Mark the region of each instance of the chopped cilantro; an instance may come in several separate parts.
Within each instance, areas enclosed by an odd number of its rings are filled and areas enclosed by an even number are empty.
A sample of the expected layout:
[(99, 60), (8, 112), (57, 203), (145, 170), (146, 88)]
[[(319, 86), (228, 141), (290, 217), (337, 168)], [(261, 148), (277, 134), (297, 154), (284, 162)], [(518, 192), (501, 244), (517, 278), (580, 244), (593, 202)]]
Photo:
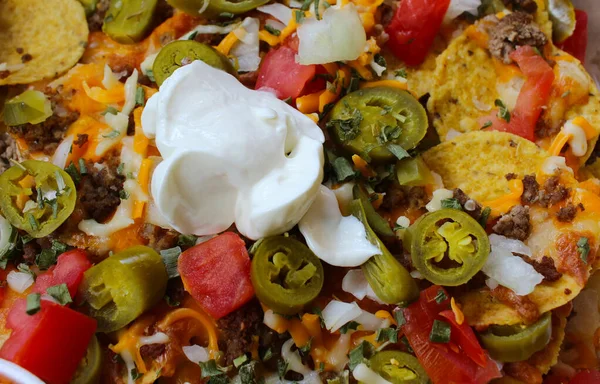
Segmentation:
[(41, 307), (41, 302), (40, 304), (41, 296), (39, 293), (32, 293), (27, 296), (26, 303), (26, 313), (29, 315), (33, 315), (40, 311)]
[(283, 360), (284, 359), (279, 359), (277, 362), (277, 371), (279, 379), (282, 381), (285, 376), (288, 370), (288, 363)]
[(273, 354), (271, 348), (267, 348), (261, 355), (261, 359), (264, 363), (265, 362), (269, 360), (273, 357)]
[(366, 341), (362, 341), (360, 344), (349, 352), (349, 360), (348, 367), (352, 370), (359, 364), (364, 362), (370, 358), (374, 354), (375, 350), (372, 344)]
[(254, 361), (250, 361), (252, 362), (242, 365), (239, 369), (239, 377), (241, 381), (241, 384), (257, 384), (256, 365), (257, 363)]
[(165, 265), (167, 272), (168, 277), (170, 278), (179, 277), (179, 272), (177, 267), (178, 259), (182, 252), (182, 249), (178, 246), (172, 248), (161, 250), (160, 253), (162, 260)]
[(442, 208), (448, 208), (452, 209), (463, 210), (463, 208), (458, 200), (454, 198), (453, 198), (442, 199), (441, 204)]
[(181, 234), (178, 238), (178, 242), (177, 244), (182, 247), (190, 247), (195, 245), (197, 238), (197, 236), (193, 235), (188, 235)]
[(102, 137), (110, 139), (117, 138), (121, 134), (120, 132), (116, 130), (112, 130), (112, 131), (106, 134), (103, 134)]
[(309, 10), (310, 6), (313, 2), (315, 0), (305, 0), (300, 9), (303, 11), (305, 11)]
[(55, 251), (51, 249), (43, 249), (36, 257), (36, 263), (40, 270), (46, 270), (56, 263), (57, 259), (57, 255)]
[(119, 163), (119, 165), (117, 167), (117, 173), (120, 175), (122, 175), (124, 171), (124, 163)]
[(429, 337), (430, 341), (437, 343), (449, 343), (451, 334), (451, 329), (450, 324), (436, 319), (434, 320), (430, 335)]
[(77, 184), (81, 181), (81, 177), (80, 173), (73, 162), (71, 162), (64, 170), (70, 176), (75, 184)]
[(489, 207), (485, 207), (482, 211), (479, 221), (479, 222), (484, 228), (487, 226), (487, 222), (491, 213), (491, 208)]
[(509, 123), (511, 119), (511, 115), (507, 107), (502, 100), (498, 99), (495, 100), (495, 106), (499, 107), (498, 113), (498, 117), (505, 120), (508, 124)]
[(148, 77), (150, 81), (155, 82), (156, 82), (155, 78), (153, 74), (153, 71), (150, 69), (149, 68), (146, 72), (146, 76)]
[(78, 161), (79, 167), (79, 171), (81, 175), (84, 175), (88, 173), (88, 172), (87, 168), (85, 164), (85, 160), (82, 158), (81, 157)]
[(343, 157), (337, 157), (331, 164), (334, 173), (338, 182), (342, 182), (352, 178), (356, 177), (357, 173), (352, 166), (349, 160)]
[(28, 220), (29, 223), (31, 228), (33, 231), (37, 231), (39, 228), (39, 224), (37, 220), (31, 213), (27, 214)]
[(132, 368), (130, 372), (130, 375), (132, 379), (134, 382), (143, 376), (137, 369), (138, 368)]
[(31, 270), (27, 264), (21, 263), (17, 266), (17, 270), (20, 272), (26, 273), (31, 275), (34, 280), (36, 279), (36, 274), (32, 271)]
[(580, 258), (587, 264), (588, 260), (588, 256), (590, 251), (590, 247), (588, 238), (584, 237), (582, 237), (578, 240), (577, 245), (577, 249), (580, 255)]
[(100, 114), (102, 115), (111, 114), (116, 115), (118, 114), (118, 110), (114, 107), (113, 106), (109, 106)]
[(265, 25), (265, 30), (268, 32), (272, 35), (276, 36), (280, 36), (281, 32), (281, 31), (269, 25)]
[(127, 200), (130, 196), (129, 191), (128, 193), (125, 189), (119, 191), (119, 195), (120, 199), (125, 200)]
[(295, 19), (296, 23), (301, 24), (303, 22), (304, 16), (305, 18), (304, 12), (296, 10), (295, 13)]
[(201, 368), (201, 377), (203, 378), (221, 375), (225, 374), (224, 373), (224, 369), (218, 366), (215, 360), (211, 359), (206, 362), (200, 362), (199, 364)]
[(387, 143), (386, 148), (399, 160), (409, 157), (410, 157), (410, 155), (404, 148), (399, 145), (391, 143)]
[(492, 121), (488, 121), (484, 123), (482, 127), (482, 129), (485, 129), (491, 127), (493, 125)]
[(373, 60), (375, 63), (383, 67), (387, 67), (387, 63), (385, 59), (381, 54), (378, 53), (374, 55)]
[(339, 330), (341, 334), (344, 334), (351, 330), (356, 330), (360, 324), (355, 321), (350, 321), (342, 326)]
[(394, 315), (397, 325), (398, 329), (406, 323), (406, 320), (404, 315), (404, 311), (402, 308), (398, 308), (394, 311)]
[(315, 314), (319, 316), (321, 327), (323, 328), (326, 326), (325, 323), (322, 313), (322, 310), (319, 308), (318, 307), (314, 307), (312, 311)]
[(62, 305), (68, 304), (72, 302), (72, 299), (66, 283), (61, 284), (49, 287), (45, 291)]
[(361, 113), (358, 109), (354, 109), (348, 117), (343, 119), (335, 119), (331, 120), (326, 124), (328, 129), (334, 129), (339, 133), (341, 141), (346, 142), (352, 140), (357, 137), (360, 133), (360, 125), (363, 119), (363, 117)]
[(249, 361), (249, 359), (247, 355), (246, 354), (242, 354), (233, 360), (233, 363), (236, 368), (238, 368), (245, 363)]
[(376, 335), (376, 341), (378, 342), (382, 342), (389, 341), (395, 344), (398, 340), (398, 330), (394, 328), (382, 328), (377, 330)]
[(312, 336), (305, 345), (299, 348), (300, 352), (304, 354), (306, 354), (309, 352), (310, 352), (312, 345), (312, 340), (313, 342)]
[(223, 12), (219, 14), (219, 16), (225, 18), (229, 18), (231, 19), (235, 17), (236, 16), (232, 13), (228, 12)]
[(176, 300), (173, 300), (169, 295), (165, 295), (164, 297), (165, 301), (169, 307), (178, 307), (180, 306), (180, 302)]
[(412, 354), (414, 352), (406, 336), (405, 335), (401, 337), (400, 342), (406, 347), (408, 352)]
[(408, 76), (405, 68), (401, 68), (401, 69), (395, 71), (395, 76), (401, 77), (406, 79)]

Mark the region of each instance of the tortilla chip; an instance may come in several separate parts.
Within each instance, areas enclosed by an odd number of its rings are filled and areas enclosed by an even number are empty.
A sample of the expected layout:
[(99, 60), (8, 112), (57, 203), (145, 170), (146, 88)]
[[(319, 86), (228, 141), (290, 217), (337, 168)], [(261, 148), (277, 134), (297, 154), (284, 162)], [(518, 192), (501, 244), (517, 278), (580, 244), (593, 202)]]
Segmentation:
[(79, 1), (75, 0), (54, 0), (50, 1), (28, 0), (2, 0), (0, 4), (0, 65), (6, 66), (5, 70), (0, 69), (0, 85), (13, 84), (25, 84), (44, 79), (54, 77), (75, 65), (83, 54), (86, 45), (89, 32), (84, 10)]
[(478, 131), (460, 135), (453, 140), (438, 145), (423, 153), (422, 157), (430, 169), (441, 176), (446, 188), (460, 188), (471, 197), (479, 201), (492, 200), (509, 192), (508, 182), (504, 176), (508, 173), (514, 173), (520, 177), (535, 173), (548, 154), (533, 143), (515, 135), (507, 133), (490, 131)]
[[(515, 65), (508, 66), (493, 58), (487, 49), (483, 48), (475, 41), (468, 37), (466, 32), (459, 37), (454, 40), (437, 59), (433, 82), (430, 87), (433, 91), (427, 105), (431, 120), (442, 141), (451, 139), (455, 134), (476, 131), (482, 128), (479, 119), (489, 115), (495, 107), (495, 99), (501, 99), (511, 111), (516, 103), (520, 88), (526, 80)], [(547, 111), (539, 119), (557, 132), (565, 121), (581, 115), (600, 133), (600, 99), (594, 82), (579, 61), (555, 47), (551, 47), (552, 56), (568, 57), (567, 61), (573, 63), (578, 77), (589, 84), (589, 100), (583, 104), (564, 105), (568, 99), (556, 88), (551, 97)], [(580, 164), (584, 164), (591, 154), (598, 137), (597, 135), (588, 141), (588, 152), (580, 158)], [(540, 138), (538, 144), (545, 148), (549, 146), (554, 136)], [(543, 24), (544, 20), (542, 12), (537, 17)], [(557, 87), (559, 82), (555, 81)]]
[(526, 361), (537, 368), (542, 374), (546, 374), (550, 369), (553, 366), (557, 363), (562, 343), (565, 337), (565, 330), (567, 322), (567, 312), (561, 309), (552, 312), (552, 328), (551, 339), (544, 349), (537, 352)]

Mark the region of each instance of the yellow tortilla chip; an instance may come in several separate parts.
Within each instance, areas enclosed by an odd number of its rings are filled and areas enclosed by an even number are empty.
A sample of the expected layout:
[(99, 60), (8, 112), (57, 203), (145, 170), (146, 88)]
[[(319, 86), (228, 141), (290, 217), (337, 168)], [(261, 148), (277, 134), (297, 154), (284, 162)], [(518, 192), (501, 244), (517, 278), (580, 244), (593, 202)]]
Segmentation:
[(527, 360), (528, 363), (536, 367), (542, 374), (546, 374), (550, 369), (553, 366), (557, 363), (562, 343), (565, 337), (565, 330), (567, 322), (566, 312), (560, 309), (552, 312), (552, 328), (551, 339), (544, 349), (537, 352)]
[(70, 68), (77, 63), (84, 51), (89, 32), (83, 7), (78, 0), (53, 0), (49, 1), (29, 0), (1, 0), (0, 5), (0, 85), (15, 84), (25, 84), (44, 79), (54, 77)]
[(478, 131), (460, 135), (453, 140), (445, 142), (430, 149), (421, 155), (425, 162), (431, 170), (441, 175), (446, 188), (460, 188), (476, 200), (481, 201), (492, 200), (509, 192), (508, 182), (504, 176), (508, 173), (514, 173), (521, 177), (528, 174), (536, 173), (548, 154), (533, 143), (515, 135), (507, 133), (490, 131)]

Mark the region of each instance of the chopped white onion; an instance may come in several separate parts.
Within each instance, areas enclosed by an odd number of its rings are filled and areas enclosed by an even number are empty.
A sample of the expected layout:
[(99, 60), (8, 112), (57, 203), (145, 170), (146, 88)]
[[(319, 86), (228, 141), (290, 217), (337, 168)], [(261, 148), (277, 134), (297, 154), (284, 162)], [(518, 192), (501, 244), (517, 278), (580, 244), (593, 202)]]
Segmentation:
[(197, 364), (201, 362), (206, 362), (211, 358), (207, 349), (198, 345), (192, 345), (190, 346), (183, 346), (182, 349), (186, 357), (191, 361)]
[(511, 252), (516, 253), (530, 257), (533, 255), (531, 250), (526, 244), (519, 240), (507, 238), (507, 237), (495, 234), (491, 234), (489, 237), (490, 245), (493, 247), (502, 248)]
[(198, 10), (198, 13), (201, 14), (205, 12), (208, 7), (210, 3), (210, 0), (204, 0), (202, 7)]
[(169, 343), (170, 339), (168, 335), (162, 332), (156, 332), (155, 334), (147, 336), (143, 336), (139, 338), (138, 343), (139, 346), (154, 344), (164, 344)]
[(345, 303), (337, 300), (333, 300), (322, 310), (322, 315), (327, 329), (334, 333), (336, 331), (347, 323), (354, 320), (362, 314), (362, 310), (355, 302), (349, 303)]
[(414, 270), (410, 272), (411, 277), (415, 278), (416, 279), (423, 279), (423, 275), (417, 270)]
[(560, 156), (549, 156), (542, 164), (541, 169), (544, 174), (552, 175), (561, 170), (565, 170), (573, 175), (573, 170), (566, 165), (566, 161), (564, 157)]
[(12, 271), (7, 274), (7, 282), (10, 289), (19, 293), (22, 293), (34, 283), (34, 280), (31, 274), (23, 272)]
[(452, 128), (450, 129), (449, 129), (446, 135), (445, 140), (448, 141), (452, 140), (457, 137), (463, 134), (463, 133)]
[(381, 302), (379, 298), (378, 298), (366, 279), (366, 278), (362, 269), (354, 269), (347, 272), (342, 281), (342, 290), (351, 294), (357, 298), (358, 300), (362, 300), (366, 297), (377, 302)]
[(363, 363), (361, 363), (356, 366), (352, 372), (354, 379), (360, 382), (371, 384), (392, 384), (382, 377)]
[(258, 69), (261, 59), (259, 55), (259, 39), (258, 35), (259, 29), (259, 23), (258, 19), (249, 17), (243, 20), (241, 25), (236, 31), (240, 30), (242, 27), (245, 32), (242, 37), (238, 36), (239, 40), (233, 47), (231, 51), (232, 55), (237, 58), (238, 70), (242, 72), (254, 71)]
[(370, 63), (370, 65), (373, 70), (377, 75), (377, 76), (381, 77), (384, 72), (385, 72), (387, 68), (376, 63), (374, 59), (372, 59)]
[(290, 0), (289, 2), (289, 6), (292, 8), (301, 8), (303, 6), (303, 2), (302, 2), (298, 0)]
[(299, 48), (296, 61), (302, 65), (317, 64), (323, 64), (338, 61), (354, 60), (362, 54), (366, 43), (366, 35), (358, 13), (351, 3), (342, 8), (330, 7), (323, 14), (321, 20), (311, 18), (307, 19), (298, 27), (297, 32), (299, 40)]
[(512, 290), (518, 295), (522, 296), (530, 294), (535, 288), (535, 286), (541, 283), (544, 277), (539, 273), (529, 264), (520, 257), (512, 255), (511, 251), (497, 246), (492, 246), (492, 250), (487, 260), (482, 269), (485, 274), (496, 281), (501, 285)]
[(467, 12), (473, 15), (478, 15), (478, 8), (481, 4), (481, 0), (451, 0), (447, 11), (444, 18), (443, 23), (448, 23), (462, 14), (462, 13)]
[(277, 20), (273, 19), (269, 19), (265, 21), (265, 25), (277, 30), (281, 31), (282, 30), (287, 26)]
[(362, 310), (361, 314), (352, 321), (355, 321), (361, 325), (361, 330), (371, 331), (375, 331), (381, 328), (384, 328), (390, 325), (389, 320), (380, 318), (369, 312)]
[(282, 23), (287, 25), (290, 21), (292, 17), (292, 9), (280, 3), (273, 3), (261, 6), (256, 9), (259, 11), (268, 14), (274, 17)]
[(281, 355), (283, 359), (288, 365), (288, 369), (303, 375), (310, 375), (313, 371), (303, 364), (300, 356), (297, 351), (292, 351), (291, 349), (294, 344), (293, 339), (288, 339), (282, 346), (281, 351)]
[(499, 286), (498, 282), (492, 278), (487, 278), (485, 284), (486, 282), (486, 284), (490, 290), (493, 290)]
[(436, 211), (441, 209), (442, 207), (441, 203), (443, 199), (448, 199), (453, 197), (453, 191), (443, 188), (438, 189), (434, 190), (432, 198), (428, 204), (426, 204), (426, 209), (430, 212)]
[(133, 110), (135, 106), (136, 102), (136, 96), (138, 77), (138, 73), (137, 69), (134, 69), (131, 76), (126, 80), (124, 88), (125, 96), (125, 102), (121, 112), (128, 116)]
[(52, 163), (61, 169), (65, 168), (67, 159), (71, 151), (71, 149), (74, 139), (73, 135), (68, 135), (70, 136), (65, 137), (58, 146), (52, 158)]

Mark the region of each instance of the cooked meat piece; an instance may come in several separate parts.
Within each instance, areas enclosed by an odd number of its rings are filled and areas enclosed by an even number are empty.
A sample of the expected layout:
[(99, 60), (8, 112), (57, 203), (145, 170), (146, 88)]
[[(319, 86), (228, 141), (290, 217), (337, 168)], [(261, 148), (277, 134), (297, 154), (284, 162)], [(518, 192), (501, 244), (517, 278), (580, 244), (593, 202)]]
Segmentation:
[(91, 218), (99, 222), (103, 222), (109, 218), (120, 204), (120, 192), (123, 188), (125, 178), (117, 173), (117, 165), (106, 163), (96, 166), (92, 162), (87, 162), (86, 166), (88, 174), (82, 176), (78, 191), (78, 197), (86, 217)]
[(535, 175), (525, 175), (522, 181), (524, 190), (520, 201), (524, 204), (529, 205), (534, 203), (538, 201), (539, 188), (539, 184), (537, 183)]
[(528, 45), (537, 48), (541, 51), (547, 42), (547, 38), (543, 32), (533, 23), (533, 17), (526, 13), (518, 11), (510, 14), (501, 19), (495, 27), (491, 29), (490, 34), (489, 49), (492, 55), (498, 58), (506, 64), (510, 64), (512, 61), (509, 56), (518, 46)]
[(572, 222), (575, 217), (577, 213), (577, 207), (571, 203), (569, 203), (565, 206), (560, 208), (556, 215), (558, 220), (561, 222)]
[(547, 122), (543, 119), (539, 119), (536, 123), (535, 132), (537, 137), (541, 138), (553, 136), (558, 133), (558, 132), (563, 124), (558, 124), (552, 125)]
[(539, 317), (539, 311), (537, 305), (526, 296), (520, 296), (510, 289), (500, 285), (491, 291), (491, 295), (502, 303), (514, 309), (524, 321), (526, 323), (534, 323)]
[(428, 203), (429, 199), (425, 191), (424, 187), (411, 187), (408, 192), (408, 201), (409, 207), (415, 209), (424, 207)]
[(398, 183), (390, 183), (386, 191), (380, 208), (386, 211), (391, 211), (395, 208), (405, 203), (406, 196), (405, 192)]
[(256, 82), (258, 78), (258, 71), (253, 71), (251, 72), (240, 73), (238, 77), (241, 83), (247, 87), (254, 90)]
[(40, 252), (41, 248), (35, 241), (31, 241), (23, 245), (23, 262), (30, 265), (35, 263), (36, 257)]
[(539, 273), (544, 276), (544, 282), (552, 282), (556, 281), (562, 277), (562, 273), (558, 272), (555, 266), (554, 261), (551, 257), (543, 256), (542, 260), (538, 261), (530, 258), (526, 256), (521, 256), (523, 260), (532, 265), (535, 270)]
[(18, 155), (18, 150), (16, 144), (14, 140), (10, 135), (6, 133), (2, 133), (0, 136), (0, 174), (12, 166), (9, 160), (19, 160)]
[(535, 13), (538, 7), (537, 8), (537, 3), (533, 0), (503, 0), (504, 4), (507, 6), (512, 6), (512, 9), (516, 11), (516, 10), (520, 10), (524, 11), (528, 13)]
[(539, 202), (543, 207), (547, 207), (557, 203), (565, 199), (569, 196), (569, 189), (559, 184), (559, 179), (556, 175), (547, 180), (544, 184), (543, 189), (539, 194)]
[(177, 245), (179, 234), (175, 231), (166, 229), (150, 224), (145, 224), (140, 234), (144, 238), (148, 241), (148, 246), (158, 251), (166, 249), (171, 248)]
[(480, 220), (482, 210), (482, 206), (477, 202), (464, 193), (461, 189), (458, 188), (453, 190), (453, 198), (457, 199), (465, 211), (467, 213), (476, 220)]
[(505, 175), (505, 179), (508, 181), (515, 179), (519, 178), (518, 177), (515, 173), (509, 173)]
[(17, 136), (25, 141), (30, 152), (42, 151), (45, 155), (52, 155), (63, 138), (66, 130), (80, 115), (76, 112), (69, 112), (62, 106), (63, 100), (57, 93), (49, 96), (54, 114), (43, 122), (38, 124), (26, 124), (8, 127), (9, 132)]
[(81, 147), (87, 143), (89, 138), (89, 135), (87, 134), (77, 134), (77, 139), (72, 143), (75, 145), (79, 147)]
[(95, 12), (92, 13), (87, 19), (88, 23), (88, 27), (90, 32), (101, 31), (104, 19), (107, 11), (110, 5), (110, 0), (99, 0), (97, 3)]
[(510, 212), (502, 216), (492, 228), (495, 233), (511, 238), (523, 241), (530, 235), (531, 228), (529, 212), (529, 208), (521, 205), (517, 205), (512, 207)]
[(156, 359), (165, 352), (166, 348), (166, 344), (155, 343), (157, 344), (151, 344), (143, 345), (140, 349), (140, 353), (143, 359)]
[(261, 307), (257, 300), (254, 300), (237, 310), (218, 320), (217, 325), (220, 331), (221, 335), (219, 339), (219, 347), (225, 354), (225, 361), (226, 365), (231, 365), (234, 359), (246, 352), (248, 352), (253, 341), (252, 336), (257, 334), (260, 325), (263, 321), (263, 312)]

